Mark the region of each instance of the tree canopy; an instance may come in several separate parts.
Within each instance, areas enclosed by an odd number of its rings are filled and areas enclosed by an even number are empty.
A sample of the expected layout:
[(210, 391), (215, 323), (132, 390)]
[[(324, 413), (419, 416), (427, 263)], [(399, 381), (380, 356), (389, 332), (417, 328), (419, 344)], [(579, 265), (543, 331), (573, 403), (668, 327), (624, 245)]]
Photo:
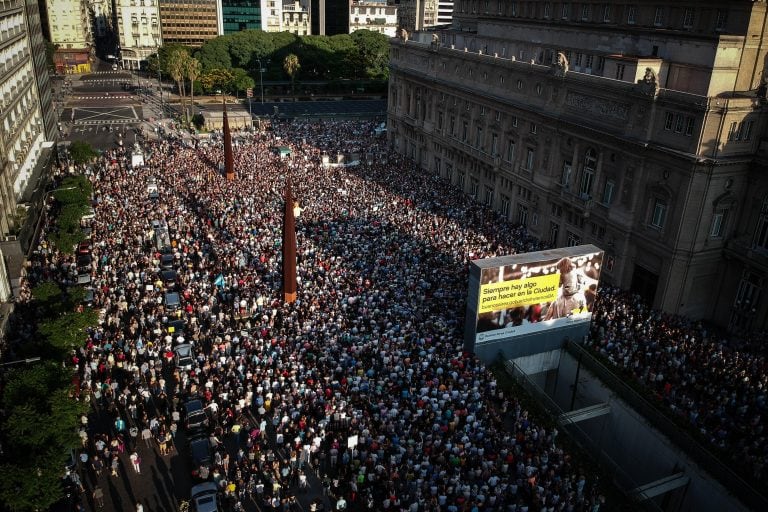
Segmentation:
[(293, 53), (301, 64), (302, 75), (310, 79), (330, 80), (348, 78), (387, 80), (388, 76), (388, 59), (389, 45), (387, 36), (374, 31), (360, 30), (353, 33), (330, 36), (298, 36), (289, 32), (271, 33), (254, 30), (248, 30), (217, 37), (207, 42), (193, 54), (201, 63), (203, 73), (216, 69), (242, 68), (250, 77), (257, 77), (259, 70), (259, 61), (267, 70), (267, 78), (278, 79), (285, 74), (283, 65), (287, 56)]
[(74, 140), (69, 147), (69, 153), (75, 164), (83, 164), (88, 162), (95, 158), (98, 154), (89, 143), (79, 140)]

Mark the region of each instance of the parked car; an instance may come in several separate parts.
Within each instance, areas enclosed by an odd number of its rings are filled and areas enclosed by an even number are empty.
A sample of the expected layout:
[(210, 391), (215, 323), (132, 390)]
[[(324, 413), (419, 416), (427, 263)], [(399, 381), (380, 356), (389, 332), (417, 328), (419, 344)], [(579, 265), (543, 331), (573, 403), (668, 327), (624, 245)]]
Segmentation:
[(174, 353), (174, 361), (177, 368), (187, 370), (191, 369), (194, 360), (194, 356), (191, 344), (185, 343), (177, 346), (173, 349)]
[(208, 418), (205, 409), (201, 400), (193, 399), (184, 403), (183, 414), (183, 420), (185, 428), (188, 432), (197, 429), (202, 433), (206, 433), (204, 431), (208, 424)]
[(192, 463), (192, 479), (199, 481), (205, 481), (209, 479), (211, 475), (211, 465), (213, 462), (213, 455), (211, 452), (211, 442), (205, 433), (189, 438), (189, 457)]
[(221, 512), (218, 489), (215, 482), (205, 482), (192, 487), (191, 492), (191, 501), (194, 512)]
[(163, 283), (168, 289), (172, 289), (175, 287), (177, 280), (177, 275), (176, 271), (172, 270), (164, 270), (160, 272), (160, 276)]
[(176, 311), (181, 308), (181, 304), (180, 297), (179, 293), (175, 292), (169, 292), (165, 293), (164, 300), (165, 307), (167, 311), (172, 312)]
[(174, 254), (163, 254), (160, 259), (160, 266), (162, 270), (172, 270), (174, 266)]
[(76, 263), (78, 272), (85, 273), (90, 272), (91, 266), (93, 260), (90, 254), (82, 254), (77, 257)]

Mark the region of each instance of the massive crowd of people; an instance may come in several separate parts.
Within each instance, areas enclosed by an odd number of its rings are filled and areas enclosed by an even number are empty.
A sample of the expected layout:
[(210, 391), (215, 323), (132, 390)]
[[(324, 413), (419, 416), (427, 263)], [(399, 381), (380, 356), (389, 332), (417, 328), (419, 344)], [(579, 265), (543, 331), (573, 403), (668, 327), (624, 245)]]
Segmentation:
[[(374, 123), (338, 121), (313, 123), (278, 122), (265, 131), (240, 137), (235, 149), (236, 180), (228, 182), (220, 171), (222, 143), (166, 140), (146, 144), (145, 166), (130, 167), (130, 156), (111, 152), (83, 170), (95, 186), (90, 275), (100, 322), (69, 361), (78, 369), (80, 392), (115, 419), (108, 432), (83, 424), (83, 465), (97, 484), (127, 471), (140, 472), (145, 445), (158, 446), (160, 453), (171, 453), (183, 423), (182, 404), (192, 397), (203, 401), (211, 419), (211, 444), (217, 447), (212, 476), (234, 510), (257, 502), (263, 509), (292, 510), (310, 472), (317, 475), (333, 508), (422, 511), (598, 511), (605, 499), (594, 475), (556, 443), (557, 431), (537, 423), (515, 397), (502, 393), (489, 370), (461, 348), (468, 260), (540, 249), (537, 241), (437, 178), (420, 173), (412, 162), (389, 150), (384, 139), (374, 136)], [(298, 297), (294, 303), (283, 303), (281, 291), (281, 238), (284, 184), (289, 176), (301, 210), (297, 223)], [(46, 279), (76, 282), (77, 255), (65, 256), (43, 241), (29, 270), (30, 284)], [(176, 365), (173, 348), (191, 342), (195, 356), (190, 366)], [(322, 166), (323, 154), (333, 161), (338, 152), (359, 160), (359, 166)], [(174, 283), (160, 274), (163, 254), (173, 254)], [(181, 295), (179, 308), (164, 295), (172, 287)], [(167, 228), (170, 249), (159, 240), (156, 227)], [(156, 183), (160, 197), (151, 198), (146, 184)], [(290, 149), (289, 159), (274, 150), (276, 145)]]
[(744, 337), (722, 335), (703, 324), (680, 316), (666, 314), (651, 309), (637, 295), (611, 287), (603, 287), (598, 296), (588, 346), (631, 375), (650, 390), (677, 415), (682, 418), (722, 453), (728, 453), (737, 469), (765, 483), (768, 458), (768, 444), (764, 427), (768, 418), (765, 395), (768, 388), (768, 364), (764, 334), (754, 334)]

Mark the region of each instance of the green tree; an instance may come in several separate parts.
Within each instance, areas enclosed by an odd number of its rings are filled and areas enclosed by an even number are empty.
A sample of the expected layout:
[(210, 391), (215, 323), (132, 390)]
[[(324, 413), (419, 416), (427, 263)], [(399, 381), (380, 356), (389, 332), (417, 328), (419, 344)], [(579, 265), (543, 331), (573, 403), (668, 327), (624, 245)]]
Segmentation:
[(84, 308), (83, 312), (73, 311), (67, 312), (62, 314), (57, 318), (41, 321), (38, 327), (38, 332), (44, 336), (49, 344), (62, 351), (70, 350), (83, 344), (86, 337), (86, 330), (98, 323), (98, 314), (92, 308)]
[(356, 72), (359, 77), (373, 79), (380, 79), (384, 80), (388, 79), (389, 69), (389, 42), (386, 36), (377, 32), (366, 30), (359, 30), (352, 33), (350, 36), (356, 48), (354, 61), (357, 68)]
[(245, 69), (239, 68), (233, 68), (232, 71), (233, 77), (232, 86), (236, 92), (245, 91), (246, 89), (255, 87), (255, 82)]
[(69, 147), (69, 152), (75, 164), (84, 164), (90, 161), (94, 158), (98, 156), (98, 154), (88, 142), (77, 140), (71, 143)]
[(295, 78), (301, 67), (298, 57), (292, 53), (285, 57), (283, 64), (283, 68), (286, 73), (291, 79), (292, 90), (292, 94), (295, 95)]
[(54, 58), (56, 50), (60, 47), (58, 45), (46, 40), (45, 42), (46, 50), (46, 61), (48, 66), (51, 70), (55, 70), (55, 62)]
[(201, 63), (203, 72), (205, 73), (217, 68), (228, 69), (232, 67), (232, 62), (229, 51), (229, 41), (228, 36), (220, 36), (207, 42), (196, 52), (195, 56)]
[(87, 402), (74, 400), (71, 396), (71, 370), (52, 361), (12, 370), (7, 376), (1, 402), (5, 420), (0, 427), (0, 437), (4, 450), (4, 461), (0, 466), (0, 501), (12, 510), (24, 511), (46, 510), (64, 496), (61, 481), (64, 464), (70, 450), (78, 445), (79, 439), (77, 433), (79, 418), (88, 408)]
[(200, 80), (201, 84), (208, 90), (214, 90), (221, 89), (222, 93), (223, 94), (232, 90), (234, 79), (234, 75), (230, 70), (221, 68), (215, 68), (201, 75)]
[(181, 102), (182, 111), (186, 114), (187, 112), (185, 106), (185, 79), (186, 75), (187, 61), (191, 58), (188, 52), (184, 48), (176, 47), (169, 52), (168, 59), (168, 70), (172, 79), (176, 82)]

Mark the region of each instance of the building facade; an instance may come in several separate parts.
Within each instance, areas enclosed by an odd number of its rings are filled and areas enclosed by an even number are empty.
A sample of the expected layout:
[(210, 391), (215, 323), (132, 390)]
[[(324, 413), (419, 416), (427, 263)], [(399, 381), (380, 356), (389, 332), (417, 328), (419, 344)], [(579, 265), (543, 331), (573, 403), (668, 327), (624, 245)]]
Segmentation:
[(454, 0), (437, 0), (437, 15), (435, 25), (440, 25), (451, 24), (453, 15), (454, 4)]
[(52, 43), (64, 49), (89, 49), (92, 43), (91, 22), (88, 6), (86, 0), (47, 0), (48, 22)]
[(223, 25), (223, 33), (228, 34), (246, 30), (263, 30), (262, 22), (264, 7), (262, 4), (266, 4), (266, 0), (222, 0), (221, 4)]
[[(113, 18), (113, 4), (112, 0), (88, 0), (88, 8), (92, 22), (92, 31), (94, 38), (104, 38), (111, 32), (111, 21)], [(119, 0), (115, 0), (115, 4), (119, 2)]]
[(427, 29), (437, 24), (438, 0), (401, 0), (397, 5), (398, 11), (398, 26), (410, 32)]
[(378, 32), (393, 38), (396, 35), (398, 27), (398, 7), (393, 4), (389, 6), (387, 0), (352, 0), (350, 7), (350, 15), (349, 19), (350, 33), (363, 29)]
[(349, 18), (351, 0), (311, 0), (310, 5), (311, 31), (312, 35), (329, 35), (346, 34), (350, 33)]
[(154, 54), (163, 41), (161, 32), (159, 4), (158, 0), (116, 0), (116, 6), (117, 30), (123, 69), (137, 70), (142, 68), (150, 55)]
[[(34, 51), (39, 46), (41, 37), (39, 19), (27, 20), (27, 10), (37, 12), (36, 4), (18, 0), (4, 0), (0, 5), (0, 26), (4, 27), (0, 34), (0, 171), (0, 240), (15, 237), (26, 214), (25, 194), (29, 187), (34, 187), (33, 176), (46, 146), (50, 146), (50, 141), (46, 141), (46, 128), (41, 109), (40, 96), (41, 87), (47, 87), (47, 80), (36, 76), (37, 72)], [(51, 92), (44, 90), (49, 102)], [(39, 31), (32, 34), (31, 29)], [(47, 69), (42, 72), (47, 75)]]
[(436, 42), (429, 33), (392, 41), (387, 137), (398, 151), (412, 158), (426, 171), (440, 176), (555, 247), (593, 243), (606, 251), (602, 280), (635, 291), (663, 310), (709, 320), (738, 329), (762, 329), (768, 326), (768, 299), (763, 292), (768, 264), (768, 192), (760, 150), (767, 117), (764, 64), (766, 55), (766, 2), (743, 1), (695, 3), (680, 6), (638, 1), (630, 3), (512, 2), (456, 2), (451, 29), (441, 30)]
[(221, 5), (221, 0), (159, 0), (159, 8), (162, 38), (163, 44), (179, 44), (194, 47), (198, 47), (207, 41), (223, 34), (223, 23)]

